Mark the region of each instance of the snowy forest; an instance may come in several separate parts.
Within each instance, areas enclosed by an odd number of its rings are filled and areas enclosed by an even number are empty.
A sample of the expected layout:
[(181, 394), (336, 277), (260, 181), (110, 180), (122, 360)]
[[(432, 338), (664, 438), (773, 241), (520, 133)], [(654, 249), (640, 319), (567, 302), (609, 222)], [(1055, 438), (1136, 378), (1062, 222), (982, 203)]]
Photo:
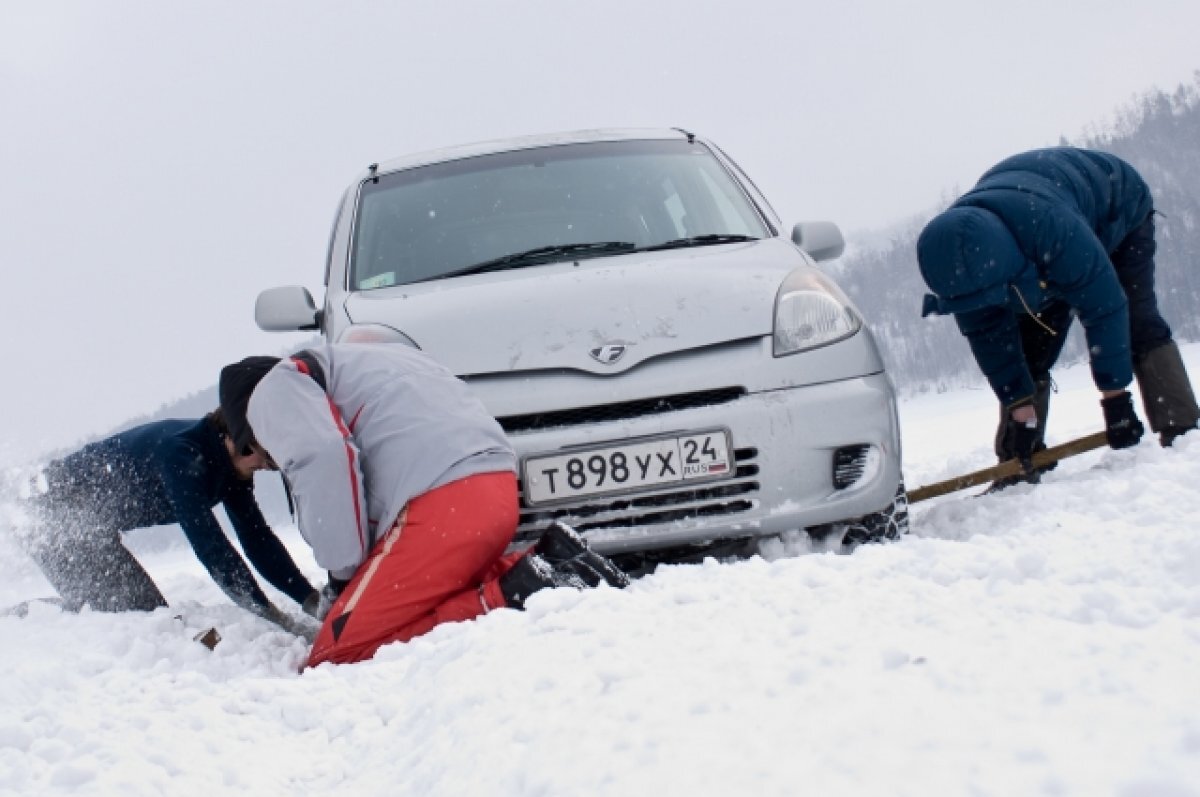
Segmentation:
[[(1200, 71), (1191, 82), (1170, 93), (1154, 90), (1122, 109), (1109, 129), (1088, 132), (1075, 140), (1061, 139), (1060, 144), (1095, 148), (1118, 155), (1133, 164), (1146, 179), (1155, 195), (1158, 250), (1156, 276), (1160, 308), (1180, 341), (1200, 340), (1200, 223)], [(859, 307), (878, 338), (892, 379), (904, 393), (944, 389), (982, 379), (951, 317), (920, 318), (921, 297), (927, 292), (916, 265), (916, 241), (925, 223), (942, 208), (932, 208), (893, 230), (888, 245), (858, 248), (834, 267), (839, 283)], [(1062, 363), (1078, 362), (1084, 353), (1079, 325), (1075, 325)], [(970, 189), (962, 186), (954, 195)], [(981, 165), (981, 173), (992, 164)]]

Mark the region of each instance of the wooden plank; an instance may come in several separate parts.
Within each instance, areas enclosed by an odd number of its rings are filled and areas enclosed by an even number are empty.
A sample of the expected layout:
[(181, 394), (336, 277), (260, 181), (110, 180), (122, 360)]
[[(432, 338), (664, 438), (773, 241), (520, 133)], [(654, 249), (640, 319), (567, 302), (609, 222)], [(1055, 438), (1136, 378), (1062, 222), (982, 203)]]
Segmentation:
[[(908, 500), (911, 504), (996, 480), (1022, 473), (1021, 466), (1015, 458), (1005, 462), (951, 479), (921, 487), (908, 492)], [(1106, 433), (1101, 431), (1035, 453), (1032, 459), (1035, 468), (1052, 464), (1066, 458), (1090, 451), (1107, 445)]]

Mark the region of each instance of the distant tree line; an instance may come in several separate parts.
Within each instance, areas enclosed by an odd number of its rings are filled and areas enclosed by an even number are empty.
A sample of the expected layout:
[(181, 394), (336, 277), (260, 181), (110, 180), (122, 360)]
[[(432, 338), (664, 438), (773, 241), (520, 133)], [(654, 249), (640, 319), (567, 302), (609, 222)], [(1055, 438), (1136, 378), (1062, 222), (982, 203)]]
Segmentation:
[[(1105, 150), (1126, 159), (1142, 173), (1154, 192), (1158, 246), (1156, 280), (1161, 309), (1181, 341), (1200, 340), (1200, 70), (1191, 83), (1182, 85), (1174, 92), (1151, 91), (1123, 108), (1108, 129), (1087, 131), (1078, 141), (1060, 140), (1061, 144)], [(915, 243), (925, 223), (943, 208), (934, 208), (891, 231), (888, 245), (857, 249), (834, 267), (839, 283), (862, 311), (876, 335), (894, 383), (904, 392), (940, 391), (970, 383), (984, 384), (967, 347), (951, 317), (920, 318), (921, 299), (927, 290), (918, 272)], [(1074, 326), (1062, 362), (1080, 361), (1086, 354), (1078, 324)]]

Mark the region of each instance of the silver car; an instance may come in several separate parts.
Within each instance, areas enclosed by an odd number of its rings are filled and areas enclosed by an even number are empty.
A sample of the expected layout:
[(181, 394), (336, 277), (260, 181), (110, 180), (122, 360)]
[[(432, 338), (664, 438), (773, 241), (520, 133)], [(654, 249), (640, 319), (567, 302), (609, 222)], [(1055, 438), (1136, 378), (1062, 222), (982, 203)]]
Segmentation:
[(895, 537), (908, 529), (895, 396), (872, 336), (856, 308), (816, 263), (838, 257), (845, 246), (839, 228), (827, 222), (799, 223), (786, 239), (777, 216), (742, 170), (714, 144), (686, 131), (676, 130), (601, 130), (504, 140), (415, 155), (371, 166), (347, 189), (337, 214), (327, 258), (324, 305), (319, 311), (305, 288), (290, 285), (261, 293), (255, 319), (264, 330), (318, 329), (330, 342), (383, 341), (420, 348), (464, 379), (505, 429), (520, 458), (520, 540), (533, 539), (552, 519), (563, 519), (585, 534), (596, 550), (630, 560), (683, 559), (798, 528), (855, 542)]

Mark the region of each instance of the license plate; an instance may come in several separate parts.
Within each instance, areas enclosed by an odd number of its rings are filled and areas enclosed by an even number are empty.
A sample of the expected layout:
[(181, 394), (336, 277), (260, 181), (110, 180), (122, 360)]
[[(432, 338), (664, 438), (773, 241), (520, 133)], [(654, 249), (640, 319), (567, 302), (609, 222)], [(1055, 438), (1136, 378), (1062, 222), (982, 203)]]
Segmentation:
[(728, 433), (723, 430), (710, 431), (648, 440), (629, 441), (559, 454), (531, 456), (523, 461), (523, 479), (527, 503), (532, 505), (605, 493), (626, 491), (676, 482), (727, 477), (731, 474)]

